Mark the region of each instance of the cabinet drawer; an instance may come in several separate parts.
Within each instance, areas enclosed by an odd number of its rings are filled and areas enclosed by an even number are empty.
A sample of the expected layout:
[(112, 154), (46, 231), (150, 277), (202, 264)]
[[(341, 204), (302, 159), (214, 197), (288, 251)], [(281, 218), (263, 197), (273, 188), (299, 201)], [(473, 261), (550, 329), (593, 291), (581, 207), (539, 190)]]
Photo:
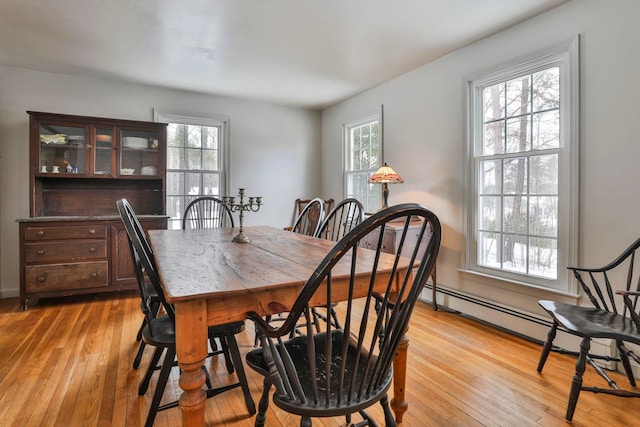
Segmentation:
[(29, 241), (48, 240), (82, 239), (89, 239), (106, 238), (107, 232), (107, 228), (105, 224), (97, 224), (91, 225), (70, 226), (66, 227), (62, 226), (47, 227), (43, 226), (30, 226), (25, 228), (25, 240)]
[[(379, 234), (379, 230), (374, 230), (363, 238), (360, 243), (360, 247), (372, 250), (376, 250), (378, 242)], [(395, 231), (391, 230), (385, 230), (382, 241), (382, 252), (393, 252), (395, 249)]]
[(80, 289), (98, 287), (103, 287), (108, 285), (108, 261), (99, 261), (97, 262), (89, 262), (66, 264), (56, 264), (36, 266), (27, 266), (25, 270), (26, 292), (35, 292)]
[(107, 254), (107, 244), (106, 240), (80, 240), (71, 242), (67, 241), (27, 243), (25, 246), (25, 263), (61, 262), (80, 261), (90, 259), (106, 258)]

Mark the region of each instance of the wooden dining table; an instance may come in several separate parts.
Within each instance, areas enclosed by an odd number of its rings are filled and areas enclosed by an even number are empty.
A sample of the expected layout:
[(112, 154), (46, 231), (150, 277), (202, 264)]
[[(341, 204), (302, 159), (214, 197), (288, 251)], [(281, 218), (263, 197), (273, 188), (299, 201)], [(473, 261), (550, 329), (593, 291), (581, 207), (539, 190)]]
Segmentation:
[[(166, 298), (175, 308), (177, 360), (181, 371), (179, 384), (183, 392), (179, 400), (183, 426), (204, 426), (206, 395), (202, 387), (205, 382), (205, 375), (201, 369), (208, 354), (208, 326), (244, 320), (251, 311), (266, 315), (289, 311), (300, 291), (317, 266), (335, 244), (331, 241), (307, 236), (267, 226), (244, 227), (244, 234), (251, 239), (251, 243), (235, 243), (231, 241), (238, 229), (229, 228), (194, 230), (148, 230), (150, 241)], [(399, 348), (394, 361), (393, 396), (390, 404), (399, 423), (402, 417), (408, 406), (405, 400), (406, 356), (408, 341), (405, 337)], [(333, 281), (348, 280), (349, 272), (346, 268), (344, 272), (334, 271)], [(399, 270), (406, 272), (407, 265)], [(382, 254), (383, 259), (392, 255)], [(365, 258), (359, 254), (358, 259)]]

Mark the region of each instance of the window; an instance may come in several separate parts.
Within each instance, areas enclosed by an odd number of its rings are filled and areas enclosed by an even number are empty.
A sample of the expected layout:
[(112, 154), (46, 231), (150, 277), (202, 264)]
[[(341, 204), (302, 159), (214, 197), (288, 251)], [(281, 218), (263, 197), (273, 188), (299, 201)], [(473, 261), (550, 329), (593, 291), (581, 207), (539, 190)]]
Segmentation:
[(577, 40), (469, 81), (469, 134), (468, 143), (469, 197), (467, 209), (467, 266), (469, 270), (523, 283), (569, 291), (569, 276), (566, 271), (569, 260), (575, 259), (577, 184), (578, 171), (577, 162)]
[(352, 197), (358, 199), (363, 205), (366, 212), (375, 212), (382, 204), (381, 185), (367, 183), (369, 178), (382, 164), (382, 144), (380, 118), (380, 114), (377, 113), (362, 120), (344, 125), (345, 153), (345, 194), (347, 198)]
[(166, 115), (159, 114), (157, 120), (167, 122), (167, 152), (166, 201), (169, 229), (177, 229), (181, 228), (182, 215), (187, 205), (197, 197), (205, 195), (218, 197), (225, 193), (225, 130), (226, 120), (206, 119)]

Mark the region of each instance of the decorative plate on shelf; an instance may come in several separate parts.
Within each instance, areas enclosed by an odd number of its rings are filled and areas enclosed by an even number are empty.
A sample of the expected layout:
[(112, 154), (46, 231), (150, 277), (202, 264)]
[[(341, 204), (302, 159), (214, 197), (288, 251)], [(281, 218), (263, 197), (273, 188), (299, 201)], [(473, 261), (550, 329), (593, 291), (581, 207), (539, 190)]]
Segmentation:
[(66, 142), (67, 135), (63, 134), (59, 134), (47, 135), (41, 134), (40, 137), (41, 142), (45, 143), (46, 144), (65, 144)]

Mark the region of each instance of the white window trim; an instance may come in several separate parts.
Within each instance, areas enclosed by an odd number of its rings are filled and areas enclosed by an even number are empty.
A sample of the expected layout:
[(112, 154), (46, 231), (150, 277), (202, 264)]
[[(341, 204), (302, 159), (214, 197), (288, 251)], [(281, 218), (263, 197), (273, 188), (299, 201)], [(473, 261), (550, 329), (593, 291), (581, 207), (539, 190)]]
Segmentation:
[[(466, 115), (465, 120), (465, 152), (463, 170), (463, 180), (466, 184), (463, 206), (463, 230), (467, 237), (461, 268), (464, 272), (532, 288), (552, 290), (563, 294), (575, 296), (578, 292), (577, 284), (566, 267), (570, 265), (576, 265), (578, 242), (579, 154), (579, 35), (572, 39), (509, 62), (469, 76), (465, 78)], [(560, 206), (558, 228), (558, 281), (552, 281), (485, 268), (477, 265), (477, 224), (476, 217), (477, 185), (474, 158), (475, 136), (478, 123), (473, 121), (482, 115), (476, 114), (474, 109), (480, 106), (471, 104), (475, 90), (481, 86), (487, 86), (521, 74), (528, 74), (555, 64), (561, 65), (561, 130), (560, 175), (559, 184)]]
[(221, 126), (223, 131), (222, 134), (222, 143), (220, 147), (222, 156), (221, 189), (225, 192), (222, 194), (229, 194), (230, 184), (230, 171), (229, 167), (230, 163), (230, 119), (228, 116), (220, 115), (184, 114), (165, 113), (154, 109), (154, 121), (166, 123), (178, 123), (191, 125), (210, 126)]
[[(380, 166), (384, 165), (384, 135), (383, 112), (383, 106), (381, 105), (376, 111), (362, 114), (357, 120), (346, 121), (342, 123), (343, 134), (342, 155), (343, 192), (342, 190), (343, 199), (347, 197), (348, 191), (347, 167), (349, 152), (349, 135), (350, 129), (377, 120), (379, 125), (380, 157)], [(380, 202), (382, 202), (382, 188), (380, 188)], [(372, 173), (376, 171), (373, 169)]]

